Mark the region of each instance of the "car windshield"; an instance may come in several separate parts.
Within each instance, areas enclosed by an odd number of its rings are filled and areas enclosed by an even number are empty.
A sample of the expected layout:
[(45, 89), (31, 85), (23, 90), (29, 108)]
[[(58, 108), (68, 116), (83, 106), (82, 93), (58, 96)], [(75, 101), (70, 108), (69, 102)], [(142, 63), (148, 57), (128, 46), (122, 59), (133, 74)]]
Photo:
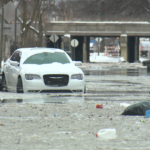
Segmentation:
[(46, 52), (42, 52), (44, 53), (39, 53), (31, 56), (25, 60), (23, 64), (36, 64), (40, 65), (45, 64), (50, 64), (56, 62), (64, 64), (69, 63), (70, 63), (70, 62), (65, 53), (56, 52), (52, 53)]

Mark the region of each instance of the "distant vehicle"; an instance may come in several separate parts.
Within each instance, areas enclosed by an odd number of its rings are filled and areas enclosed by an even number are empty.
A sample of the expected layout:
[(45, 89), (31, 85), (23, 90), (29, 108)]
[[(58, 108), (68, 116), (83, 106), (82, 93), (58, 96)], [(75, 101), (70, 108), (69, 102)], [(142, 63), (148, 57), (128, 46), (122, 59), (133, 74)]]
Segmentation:
[(68, 55), (64, 50), (51, 48), (21, 48), (16, 50), (8, 60), (4, 63), (2, 75), (2, 90), (5, 91), (11, 91), (15, 89), (17, 93), (38, 92), (38, 93), (49, 92), (65, 92), (81, 93), (85, 92), (85, 83), (84, 74), (82, 70), (76, 66)]
[(147, 57), (149, 55), (150, 51), (150, 41), (141, 41), (139, 45), (140, 56), (146, 56)]
[(90, 46), (89, 44), (90, 48), (90, 53), (97, 52), (98, 52), (98, 45), (96, 40), (94, 39), (90, 39)]

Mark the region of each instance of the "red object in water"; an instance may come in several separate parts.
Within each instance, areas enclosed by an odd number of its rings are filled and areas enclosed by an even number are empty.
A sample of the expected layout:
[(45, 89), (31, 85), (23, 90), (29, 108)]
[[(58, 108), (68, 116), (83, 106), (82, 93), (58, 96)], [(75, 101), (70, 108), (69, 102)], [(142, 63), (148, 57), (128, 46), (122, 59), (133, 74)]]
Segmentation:
[(100, 104), (96, 104), (96, 108), (103, 108), (103, 104), (99, 105)]

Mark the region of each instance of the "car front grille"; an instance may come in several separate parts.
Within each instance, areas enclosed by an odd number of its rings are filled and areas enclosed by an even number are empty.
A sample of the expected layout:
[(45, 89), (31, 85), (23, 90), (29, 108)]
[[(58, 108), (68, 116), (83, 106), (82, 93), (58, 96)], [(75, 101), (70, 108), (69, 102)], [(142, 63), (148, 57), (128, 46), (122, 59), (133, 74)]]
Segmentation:
[(63, 86), (67, 86), (69, 81), (69, 76), (67, 75), (57, 75), (53, 74), (55, 75), (44, 75), (43, 77), (45, 85), (49, 86), (58, 87)]

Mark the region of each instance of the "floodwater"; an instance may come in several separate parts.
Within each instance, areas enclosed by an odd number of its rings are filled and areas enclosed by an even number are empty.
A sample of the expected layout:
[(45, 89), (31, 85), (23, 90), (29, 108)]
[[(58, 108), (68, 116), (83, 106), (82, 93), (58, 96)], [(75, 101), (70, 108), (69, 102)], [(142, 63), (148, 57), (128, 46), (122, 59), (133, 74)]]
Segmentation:
[(125, 68), (117, 68), (113, 67), (115, 68), (103, 68), (96, 70), (95, 69), (83, 70), (86, 76), (87, 75), (101, 76), (110, 75), (114, 75), (129, 76), (145, 76), (143, 75), (147, 76), (150, 76), (150, 71), (147, 71), (147, 69), (135, 68), (127, 68), (129, 69)]
[(0, 101), (2, 103), (30, 103), (39, 104), (48, 103), (63, 104), (67, 102), (84, 102), (85, 100), (84, 96), (76, 96), (78, 97), (74, 96), (76, 97), (72, 96), (64, 97), (65, 96), (61, 96), (57, 97), (48, 97), (38, 98), (34, 98), (34, 97), (30, 99), (26, 98), (18, 99), (4, 99)]
[[(12, 149), (55, 149), (64, 150), (68, 149), (72, 150), (77, 149), (90, 149), (94, 150), (101, 149), (133, 149), (138, 150), (140, 149), (145, 150), (150, 149), (149, 144), (149, 128), (150, 120), (142, 116), (122, 116), (121, 114), (127, 105), (133, 104), (139, 101), (148, 100), (150, 99), (150, 76), (146, 69), (137, 69), (132, 68), (127, 69), (115, 68), (103, 68), (99, 69), (90, 69), (84, 70), (85, 74), (86, 90), (86, 94), (78, 94), (74, 93), (70, 94), (61, 93), (51, 93), (21, 94), (6, 92), (0, 92), (0, 109), (1, 113), (0, 118), (0, 125), (1, 133), (3, 136), (0, 140), (0, 142), (2, 149), (10, 149), (10, 144)], [(117, 132), (117, 138), (112, 140), (103, 141), (95, 136), (99, 130), (105, 128), (115, 128)], [(97, 109), (95, 104), (103, 104), (103, 109)]]
[[(12, 99), (6, 98), (2, 100), (1, 99), (1, 103), (33, 103), (37, 104), (48, 103), (58, 103), (75, 102), (96, 101), (122, 101), (126, 100), (130, 101), (130, 97), (132, 101), (136, 101), (143, 100), (143, 97), (149, 99), (150, 95), (150, 88), (144, 86), (147, 83), (147, 77), (149, 77), (150, 76), (150, 72), (147, 71), (147, 69), (143, 69), (131, 68), (128, 69), (124, 68), (117, 68), (113, 67), (115, 68), (110, 68), (92, 69), (84, 70), (86, 82), (86, 88), (87, 86), (86, 93), (80, 97), (80, 93), (79, 95), (70, 94), (69, 96), (65, 95), (53, 96), (48, 96), (39, 98), (35, 97), (29, 98), (31, 99), (25, 98), (20, 98)], [(50, 92), (49, 95), (51, 95)], [(145, 82), (146, 79), (146, 83)]]

